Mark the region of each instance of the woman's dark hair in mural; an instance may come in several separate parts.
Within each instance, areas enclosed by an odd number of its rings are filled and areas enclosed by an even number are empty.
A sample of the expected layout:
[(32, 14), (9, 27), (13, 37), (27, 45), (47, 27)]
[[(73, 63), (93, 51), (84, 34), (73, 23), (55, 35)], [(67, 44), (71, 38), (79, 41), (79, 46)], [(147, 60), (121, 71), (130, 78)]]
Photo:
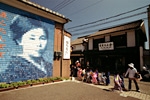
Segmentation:
[(0, 75), (0, 81), (7, 82), (21, 81), (31, 79), (37, 79), (39, 78), (52, 76), (52, 64), (43, 59), (43, 55), (45, 51), (46, 47), (48, 43), (48, 33), (47, 29), (44, 25), (44, 22), (38, 20), (25, 17), (17, 15), (12, 21), (11, 26), (10, 24), (10, 29), (12, 33), (12, 37), (16, 44), (21, 46), (22, 48), (22, 54), (18, 54), (17, 56), (12, 56), (11, 59), (12, 59), (9, 64), (6, 70), (3, 74)]
[(11, 32), (12, 30), (13, 36), (12, 34), (13, 39), (16, 43), (17, 45), (19, 40), (20, 42), (22, 37), (26, 32), (27, 32), (32, 29), (35, 29), (41, 27), (43, 28), (47, 36), (48, 36), (48, 33), (47, 28), (43, 25), (44, 24), (40, 22), (42, 21), (31, 19), (32, 18), (22, 17), (20, 15), (16, 15), (18, 16), (15, 16), (11, 23), (10, 28)]

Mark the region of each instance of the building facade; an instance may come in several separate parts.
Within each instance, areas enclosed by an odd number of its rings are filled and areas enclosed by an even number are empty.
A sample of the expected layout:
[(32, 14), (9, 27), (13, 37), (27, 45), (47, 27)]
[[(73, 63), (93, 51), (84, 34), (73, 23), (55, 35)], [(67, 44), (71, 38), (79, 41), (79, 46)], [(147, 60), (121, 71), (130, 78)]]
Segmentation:
[[(70, 21), (69, 19), (60, 14), (49, 9), (33, 3), (27, 0), (10, 0), (12, 1), (4, 0), (0, 0), (0, 82), (9, 82), (20, 81), (24, 80), (41, 78), (46, 77), (54, 77), (58, 76), (65, 77), (69, 77), (70, 63), (70, 59), (68, 55), (70, 56), (70, 42), (71, 34), (64, 30), (64, 24), (65, 24)], [(65, 58), (64, 51), (64, 47), (66, 48), (65, 51), (67, 58)]]
[[(138, 20), (138, 21), (127, 23), (113, 27), (105, 29), (100, 30), (97, 32), (93, 34), (84, 37), (89, 41), (84, 41), (81, 43), (84, 48), (83, 52), (84, 58), (84, 66), (86, 66), (86, 62), (88, 62), (90, 63), (90, 67), (99, 69), (101, 71), (111, 71), (109, 72), (120, 71), (125, 72), (128, 67), (128, 64), (133, 62), (138, 71), (141, 71), (143, 66), (145, 63), (143, 59), (144, 58), (143, 51), (145, 50), (144, 45), (145, 42), (147, 41), (145, 31), (144, 23), (142, 20)], [(75, 51), (70, 55), (74, 55), (76, 51), (75, 49)]]

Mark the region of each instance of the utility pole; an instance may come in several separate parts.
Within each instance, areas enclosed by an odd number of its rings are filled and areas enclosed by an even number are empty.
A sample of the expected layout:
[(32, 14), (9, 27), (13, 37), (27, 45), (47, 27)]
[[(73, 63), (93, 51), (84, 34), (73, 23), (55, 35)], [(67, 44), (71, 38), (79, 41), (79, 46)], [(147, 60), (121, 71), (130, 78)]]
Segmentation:
[(148, 10), (147, 8), (148, 20), (148, 33), (149, 37), (148, 35), (149, 39), (149, 51), (150, 49), (150, 4)]

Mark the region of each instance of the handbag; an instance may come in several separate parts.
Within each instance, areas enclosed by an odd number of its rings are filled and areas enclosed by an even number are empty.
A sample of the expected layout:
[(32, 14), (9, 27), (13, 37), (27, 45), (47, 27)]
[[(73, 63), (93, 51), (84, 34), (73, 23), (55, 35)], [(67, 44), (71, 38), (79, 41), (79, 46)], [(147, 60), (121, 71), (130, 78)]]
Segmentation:
[(134, 77), (138, 79), (139, 77), (140, 79), (140, 74), (139, 73), (135, 73)]

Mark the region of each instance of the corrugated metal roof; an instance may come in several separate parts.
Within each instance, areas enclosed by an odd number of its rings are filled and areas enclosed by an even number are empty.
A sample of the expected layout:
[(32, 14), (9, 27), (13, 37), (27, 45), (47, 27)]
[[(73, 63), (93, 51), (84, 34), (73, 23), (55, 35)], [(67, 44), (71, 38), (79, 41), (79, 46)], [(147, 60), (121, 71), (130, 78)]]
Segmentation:
[[(63, 15), (57, 12), (53, 11), (48, 8), (42, 6), (38, 4), (32, 2), (28, 0), (17, 0), (23, 2), (27, 4), (35, 7), (43, 10), (50, 13), (60, 17), (66, 19), (70, 21), (71, 20), (67, 18)], [(43, 2), (44, 2), (44, 1), (43, 0)]]

